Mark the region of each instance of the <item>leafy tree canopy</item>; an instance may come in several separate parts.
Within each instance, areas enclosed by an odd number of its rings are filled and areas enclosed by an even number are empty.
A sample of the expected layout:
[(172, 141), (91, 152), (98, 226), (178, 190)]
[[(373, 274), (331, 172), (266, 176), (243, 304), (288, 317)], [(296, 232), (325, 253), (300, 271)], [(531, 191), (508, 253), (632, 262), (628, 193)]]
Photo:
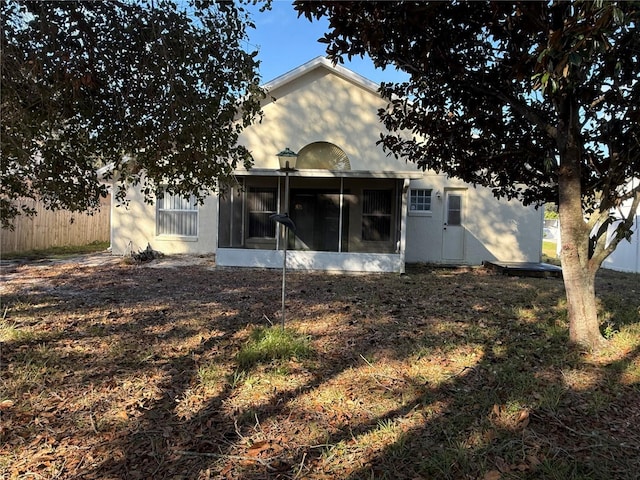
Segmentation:
[[(329, 30), (320, 41), (327, 44), (327, 53), (336, 61), (367, 53), (378, 67), (396, 67), (411, 75), (407, 82), (380, 86), (391, 105), (379, 115), (390, 133), (380, 139), (387, 150), (427, 168), (491, 188), (496, 196), (521, 199), (525, 204), (557, 203), (561, 222), (562, 260), (568, 302), (571, 340), (591, 347), (601, 343), (596, 313), (594, 283), (596, 271), (622, 238), (629, 238), (640, 195), (640, 1), (615, 2), (591, 1), (504, 2), (496, 1), (315, 2), (296, 0), (296, 9), (309, 19), (329, 17)], [(616, 209), (623, 221), (617, 223), (614, 237), (610, 239), (606, 229), (614, 223)]]
[[(442, 171), (470, 182), (491, 187), (498, 196), (518, 197), (528, 203), (557, 200), (559, 157), (568, 141), (576, 142), (580, 148), (581, 178), (587, 207), (593, 207), (595, 191), (603, 194), (601, 207), (607, 209), (634, 195), (628, 190), (623, 195), (620, 188), (629, 179), (640, 174), (639, 136), (640, 110), (638, 2), (623, 2), (606, 5), (597, 2), (299, 2), (296, 8), (310, 18), (328, 15), (331, 29), (321, 40), (334, 60), (369, 53), (377, 67), (393, 66), (410, 73), (410, 80), (400, 84), (383, 84), (382, 92), (392, 100), (390, 110), (381, 113), (385, 125), (392, 131), (409, 130), (417, 136), (411, 139), (400, 133), (384, 137), (383, 144), (392, 152), (415, 161), (419, 166)], [(578, 121), (569, 125), (561, 125), (568, 114)]]
[(15, 216), (30, 211), (20, 203), (21, 198), (40, 198), (48, 207), (83, 211), (95, 208), (106, 191), (95, 169), (110, 163), (118, 174), (117, 199), (124, 200), (127, 183), (140, 184), (147, 200), (152, 202), (158, 185), (166, 185), (168, 192), (204, 198), (220, 181), (224, 181), (238, 164), (251, 162), (248, 150), (236, 144), (239, 132), (259, 115), (261, 95), (255, 52), (245, 52), (246, 28), (253, 27), (243, 7), (235, 2), (153, 0), (41, 2), (2, 0), (2, 101), (0, 214), (3, 227), (10, 227)]

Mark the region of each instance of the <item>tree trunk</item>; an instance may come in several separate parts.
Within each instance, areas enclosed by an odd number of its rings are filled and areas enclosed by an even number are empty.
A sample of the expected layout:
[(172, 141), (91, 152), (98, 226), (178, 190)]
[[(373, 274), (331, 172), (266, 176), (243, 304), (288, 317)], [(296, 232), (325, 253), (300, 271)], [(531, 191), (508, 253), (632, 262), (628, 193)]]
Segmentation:
[(567, 303), (570, 341), (582, 347), (596, 350), (606, 342), (600, 332), (595, 293), (595, 277), (600, 265), (595, 259), (590, 258), (590, 229), (585, 221), (582, 206), (580, 170), (580, 153), (570, 132), (566, 138), (567, 142), (561, 150), (558, 180), (559, 194), (560, 237), (562, 243), (561, 258)]
[(604, 339), (600, 333), (595, 294), (595, 273), (588, 268), (584, 268), (576, 258), (573, 252), (575, 243), (570, 241), (566, 247), (563, 239), (562, 265), (568, 312), (570, 342), (592, 350), (597, 349), (603, 345)]

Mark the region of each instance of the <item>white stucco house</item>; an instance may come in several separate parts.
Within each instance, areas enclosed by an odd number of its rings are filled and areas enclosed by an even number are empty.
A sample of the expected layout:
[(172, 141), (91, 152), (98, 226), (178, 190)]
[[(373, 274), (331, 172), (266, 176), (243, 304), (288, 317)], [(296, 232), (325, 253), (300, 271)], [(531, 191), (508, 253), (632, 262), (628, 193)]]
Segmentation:
[[(262, 267), (282, 267), (284, 241), (288, 242), (288, 268), (348, 271), (404, 271), (405, 263), (480, 265), (483, 261), (538, 262), (541, 257), (543, 211), (524, 206), (517, 201), (497, 200), (487, 188), (478, 188), (433, 172), (417, 170), (416, 165), (390, 157), (376, 144), (383, 129), (376, 112), (388, 104), (378, 93), (378, 85), (341, 66), (335, 66), (321, 56), (264, 85), (269, 94), (263, 103), (264, 120), (245, 129), (239, 141), (254, 155), (253, 169), (236, 171), (237, 185), (220, 195), (216, 191), (200, 206), (192, 201), (166, 195), (153, 205), (144, 204), (141, 193), (132, 188), (128, 191), (129, 207), (112, 205), (111, 234), (112, 252), (122, 254), (143, 249), (148, 245), (166, 254), (215, 254), (217, 266)], [(276, 154), (287, 147), (298, 152), (297, 171), (290, 174), (289, 212), (298, 229), (285, 239), (284, 229), (269, 216), (284, 211), (285, 175), (280, 171)]]

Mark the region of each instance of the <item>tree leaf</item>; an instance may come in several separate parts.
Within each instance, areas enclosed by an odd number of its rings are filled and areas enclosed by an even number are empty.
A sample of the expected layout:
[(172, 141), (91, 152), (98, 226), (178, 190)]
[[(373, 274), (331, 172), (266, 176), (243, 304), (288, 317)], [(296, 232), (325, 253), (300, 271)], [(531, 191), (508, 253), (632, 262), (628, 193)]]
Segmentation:
[(483, 476), (483, 480), (499, 480), (503, 477), (502, 476), (501, 472), (497, 470), (492, 470), (488, 472)]

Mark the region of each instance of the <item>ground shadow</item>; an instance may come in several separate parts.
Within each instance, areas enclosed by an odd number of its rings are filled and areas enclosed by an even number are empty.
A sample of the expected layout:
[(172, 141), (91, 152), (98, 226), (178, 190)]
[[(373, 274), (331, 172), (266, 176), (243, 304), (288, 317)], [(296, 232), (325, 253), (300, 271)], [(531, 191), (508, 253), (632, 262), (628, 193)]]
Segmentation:
[[(333, 275), (293, 272), (288, 281), (291, 325), (309, 335), (316, 351), (312, 358), (258, 366), (247, 372), (238, 371), (235, 357), (252, 327), (276, 321), (280, 298), (279, 272), (188, 267), (155, 271), (126, 264), (102, 268), (72, 268), (54, 272), (23, 270), (21, 280), (2, 300), (16, 312), (7, 315), (20, 333), (3, 343), (1, 362), (10, 367), (3, 397), (17, 393), (28, 399), (2, 415), (10, 429), (1, 431), (3, 443), (25, 455), (44, 455), (48, 460), (23, 465), (62, 478), (479, 478), (493, 471), (506, 478), (617, 478), (640, 468), (634, 425), (640, 420), (638, 346), (591, 364), (583, 353), (568, 347), (561, 282), (554, 279), (523, 279), (503, 277), (482, 270), (422, 268), (405, 275)], [(614, 296), (620, 292), (617, 278), (605, 278), (603, 308), (613, 309), (610, 318), (615, 329), (621, 330), (634, 319)], [(205, 389), (202, 369), (212, 367), (213, 380)], [(626, 301), (640, 304), (637, 293)], [(33, 377), (25, 376), (27, 366), (33, 367)], [(20, 373), (27, 383), (14, 384)]]

